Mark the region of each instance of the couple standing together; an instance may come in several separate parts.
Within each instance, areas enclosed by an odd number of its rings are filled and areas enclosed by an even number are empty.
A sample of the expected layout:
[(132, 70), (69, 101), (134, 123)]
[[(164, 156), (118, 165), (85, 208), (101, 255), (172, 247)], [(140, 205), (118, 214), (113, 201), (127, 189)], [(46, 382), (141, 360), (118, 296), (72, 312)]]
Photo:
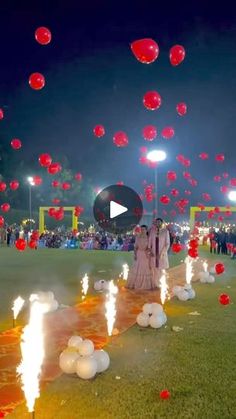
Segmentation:
[(127, 283), (127, 288), (134, 289), (152, 290), (158, 288), (162, 269), (166, 269), (169, 268), (168, 255), (168, 251), (170, 244), (170, 240), (169, 231), (165, 228), (163, 228), (163, 221), (160, 217), (154, 221), (149, 233), (146, 225), (141, 225), (141, 233), (136, 238), (134, 249), (134, 263), (130, 271)]

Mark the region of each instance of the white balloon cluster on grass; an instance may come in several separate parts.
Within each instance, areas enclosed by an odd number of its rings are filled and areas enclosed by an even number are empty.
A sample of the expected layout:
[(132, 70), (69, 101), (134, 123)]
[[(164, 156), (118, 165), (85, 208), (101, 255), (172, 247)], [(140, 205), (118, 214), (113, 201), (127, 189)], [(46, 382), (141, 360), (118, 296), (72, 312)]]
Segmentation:
[(150, 326), (153, 328), (159, 328), (163, 326), (167, 321), (167, 317), (163, 309), (162, 305), (161, 305), (157, 303), (145, 303), (142, 309), (143, 311), (139, 314), (138, 315), (136, 319), (138, 325), (142, 327), (146, 327)]
[(205, 272), (200, 272), (199, 275), (199, 279), (201, 283), (214, 283), (215, 281), (215, 279), (213, 275), (211, 275), (209, 274), (211, 273), (203, 271)]
[(99, 280), (97, 280), (94, 284), (94, 288), (96, 291), (100, 291), (101, 292), (107, 290), (108, 290), (109, 286), (109, 282), (103, 279)]
[(38, 301), (38, 302), (43, 305), (44, 314), (45, 313), (47, 313), (52, 312), (57, 310), (59, 306), (59, 304), (57, 300), (55, 300), (54, 293), (51, 291), (47, 292), (39, 292), (36, 294), (31, 294), (29, 298), (29, 300), (32, 304), (34, 301)]
[(94, 345), (92, 341), (88, 339), (83, 340), (80, 336), (72, 336), (68, 342), (68, 347), (60, 354), (59, 363), (61, 369), (64, 373), (68, 374), (72, 374), (76, 373), (79, 377), (86, 380), (91, 379), (98, 373), (105, 372), (103, 371), (107, 370), (110, 364), (110, 360), (109, 356), (107, 352), (103, 350), (95, 350)]
[(183, 286), (174, 286), (172, 290), (173, 294), (181, 301), (185, 301), (190, 300), (195, 298), (196, 294), (194, 290), (191, 285), (192, 284), (187, 284)]

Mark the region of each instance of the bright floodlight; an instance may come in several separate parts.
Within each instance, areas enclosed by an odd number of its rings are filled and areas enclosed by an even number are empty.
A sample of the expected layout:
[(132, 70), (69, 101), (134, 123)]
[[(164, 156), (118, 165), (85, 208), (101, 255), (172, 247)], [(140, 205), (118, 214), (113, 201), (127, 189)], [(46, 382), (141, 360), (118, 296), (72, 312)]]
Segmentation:
[(161, 150), (154, 150), (150, 151), (147, 155), (147, 159), (151, 161), (152, 162), (157, 162), (164, 161), (166, 159), (166, 155), (165, 151)]
[(27, 177), (28, 184), (29, 183), (32, 187), (34, 184), (34, 180), (32, 176), (31, 176)]
[(229, 200), (232, 201), (236, 202), (236, 190), (232, 190), (234, 191), (230, 191), (228, 195)]

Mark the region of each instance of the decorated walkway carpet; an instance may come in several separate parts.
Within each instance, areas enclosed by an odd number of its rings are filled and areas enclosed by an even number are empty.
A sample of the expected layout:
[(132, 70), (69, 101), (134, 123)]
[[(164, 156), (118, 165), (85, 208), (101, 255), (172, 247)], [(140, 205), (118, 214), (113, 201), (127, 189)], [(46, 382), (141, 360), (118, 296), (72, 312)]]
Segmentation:
[[(44, 361), (41, 385), (43, 386), (59, 377), (61, 374), (58, 364), (58, 358), (60, 353), (67, 345), (68, 338), (73, 334), (78, 334), (93, 341), (97, 349), (105, 346), (108, 341), (104, 306), (105, 300), (105, 294), (99, 294), (87, 298), (73, 307), (62, 309), (46, 316), (44, 328), (45, 332), (45, 349), (46, 357)], [(20, 361), (20, 338), (22, 329), (19, 327), (0, 333), (0, 418), (5, 416), (14, 410), (16, 406), (24, 402), (24, 396), (20, 386), (20, 382), (16, 375), (16, 368)], [(135, 324), (137, 315), (141, 310), (142, 305), (147, 302), (159, 302), (160, 296), (158, 291), (143, 291), (135, 292), (127, 289), (120, 283), (116, 303), (117, 315), (114, 327), (118, 330), (118, 333), (122, 333)], [(173, 285), (183, 284), (185, 279), (185, 265), (182, 264), (169, 270), (168, 275), (168, 280), (169, 288), (172, 289)], [(195, 272), (197, 267), (198, 263), (195, 263)]]

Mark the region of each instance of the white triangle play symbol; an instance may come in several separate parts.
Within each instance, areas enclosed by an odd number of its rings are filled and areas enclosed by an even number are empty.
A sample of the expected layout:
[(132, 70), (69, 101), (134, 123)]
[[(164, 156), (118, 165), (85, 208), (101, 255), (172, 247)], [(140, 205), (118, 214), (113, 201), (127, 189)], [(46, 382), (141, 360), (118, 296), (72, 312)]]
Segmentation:
[(110, 217), (111, 219), (116, 217), (128, 211), (128, 208), (125, 207), (113, 201), (110, 201)]

